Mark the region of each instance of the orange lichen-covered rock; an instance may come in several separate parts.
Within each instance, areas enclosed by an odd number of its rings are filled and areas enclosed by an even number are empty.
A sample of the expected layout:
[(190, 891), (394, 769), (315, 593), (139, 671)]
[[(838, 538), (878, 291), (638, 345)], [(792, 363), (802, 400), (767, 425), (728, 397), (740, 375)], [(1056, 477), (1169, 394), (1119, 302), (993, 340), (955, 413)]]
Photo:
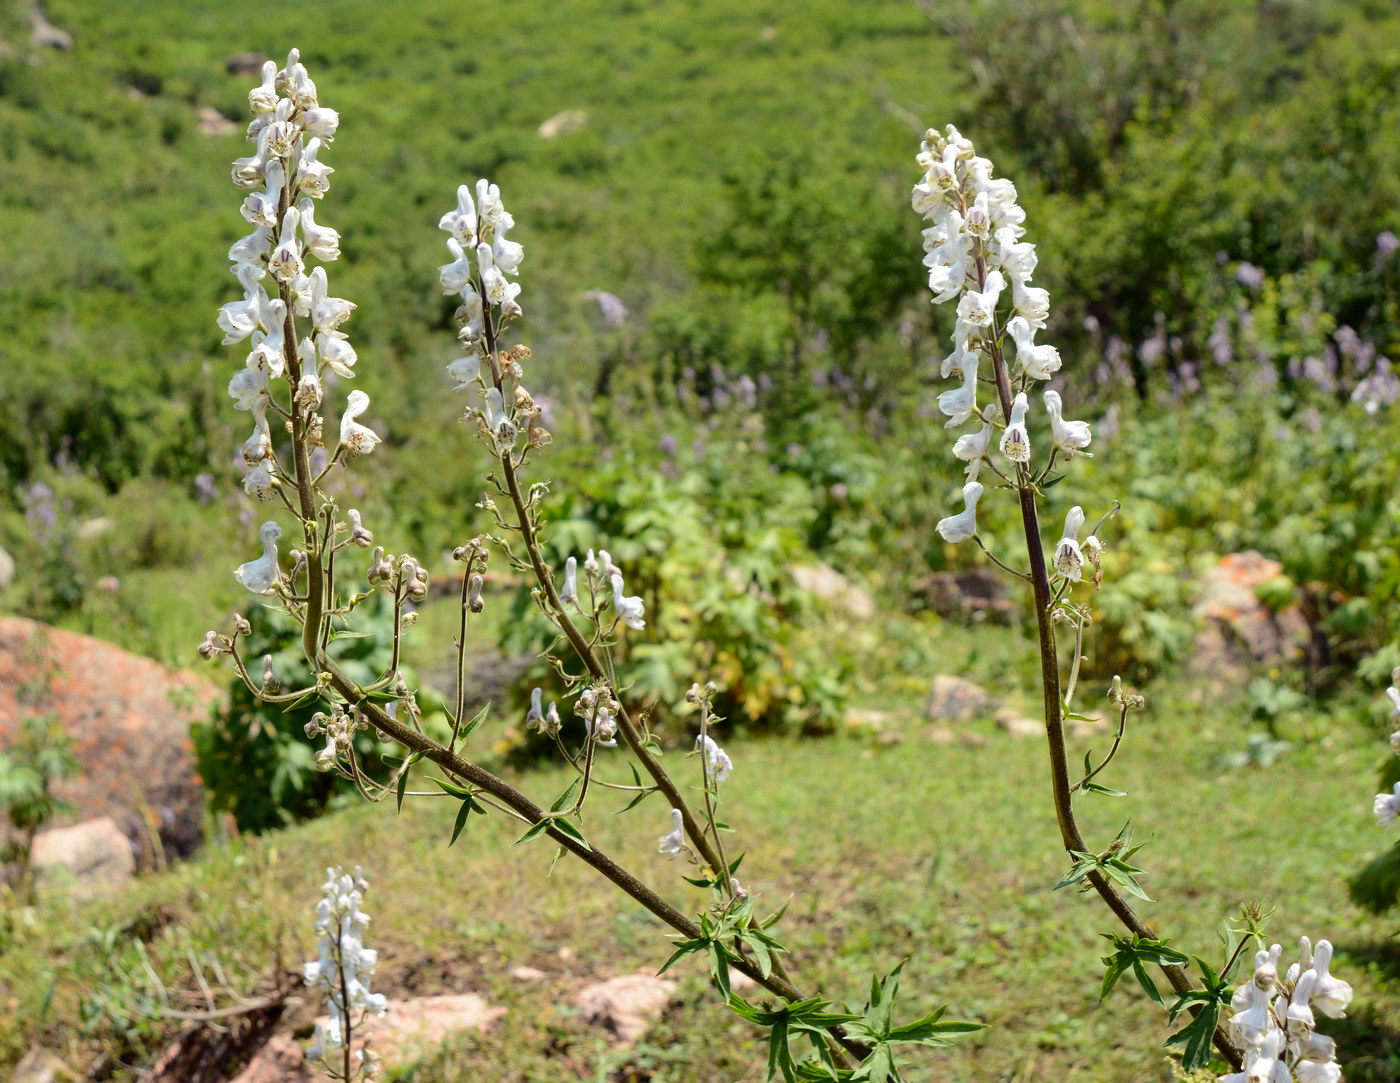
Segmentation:
[(0, 618), (0, 749), (12, 743), (25, 716), (50, 714), (73, 739), (80, 773), (55, 785), (56, 793), (74, 806), (73, 821), (109, 816), (146, 854), (158, 843), (168, 856), (188, 853), (198, 846), (202, 829), (202, 789), (196, 776), (189, 733), (192, 722), (206, 718), (221, 693), (204, 675), (172, 670), (101, 640), (18, 617)]

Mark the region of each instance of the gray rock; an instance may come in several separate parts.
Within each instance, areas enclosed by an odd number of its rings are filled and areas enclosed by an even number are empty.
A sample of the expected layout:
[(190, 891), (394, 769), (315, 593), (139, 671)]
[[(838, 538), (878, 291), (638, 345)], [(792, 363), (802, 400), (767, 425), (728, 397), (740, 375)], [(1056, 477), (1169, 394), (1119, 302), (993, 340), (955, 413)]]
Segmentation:
[(979, 568), (967, 571), (934, 573), (921, 580), (914, 589), (930, 609), (945, 617), (976, 620), (1007, 620), (1014, 607), (1003, 576), (989, 569)]
[(600, 1026), (611, 1032), (618, 1044), (631, 1045), (644, 1036), (676, 991), (676, 983), (648, 973), (639, 973), (620, 976), (584, 988), (576, 996), (575, 1003), (584, 1022)]
[(796, 565), (789, 570), (795, 584), (801, 589), (830, 602), (837, 608), (853, 618), (864, 620), (873, 618), (877, 611), (874, 599), (868, 592), (850, 582), (835, 569), (824, 563), (819, 563), (812, 565)]
[(996, 706), (997, 700), (983, 688), (965, 679), (948, 675), (939, 675), (934, 677), (931, 691), (924, 710), (925, 717), (931, 721), (960, 721), (989, 716)]
[(74, 46), (74, 40), (71, 34), (53, 24), (46, 16), (37, 0), (31, 0), (30, 9), (32, 36), (34, 44), (39, 47), (57, 48), (61, 51), (71, 51)]
[(999, 711), (996, 717), (997, 725), (1012, 737), (1021, 738), (1034, 738), (1044, 736), (1046, 730), (1044, 721), (1027, 717), (1017, 711), (1010, 709)]
[(61, 1059), (51, 1052), (39, 1047), (31, 1048), (15, 1068), (13, 1083), (55, 1083), (59, 1080), (72, 1078)]
[(541, 123), (537, 131), (540, 138), (548, 140), (571, 134), (580, 130), (586, 125), (589, 116), (585, 110), (571, 109), (558, 113)]
[(135, 871), (135, 862), (130, 842), (110, 817), (102, 817), (70, 827), (55, 829), (41, 833), (35, 837), (31, 853), (31, 865), (40, 886), (55, 886), (69, 880), (85, 886), (122, 883), (132, 878)]

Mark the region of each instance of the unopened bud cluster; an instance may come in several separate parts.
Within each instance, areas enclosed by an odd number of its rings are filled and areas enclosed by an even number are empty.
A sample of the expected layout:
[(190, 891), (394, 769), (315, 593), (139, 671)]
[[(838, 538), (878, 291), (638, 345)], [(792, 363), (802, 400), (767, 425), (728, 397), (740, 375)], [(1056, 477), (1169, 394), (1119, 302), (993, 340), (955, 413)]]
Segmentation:
[(361, 712), (335, 703), (330, 713), (317, 712), (305, 726), (306, 735), (310, 739), (325, 737), (326, 745), (315, 754), (313, 764), (317, 771), (327, 772), (335, 770), (341, 757), (349, 755), (355, 732), (369, 728), (368, 723)]
[[(976, 510), (984, 489), (978, 478), (984, 464), (1000, 474), (1021, 477), (1032, 469), (1032, 442), (1027, 423), (1030, 390), (1036, 381), (1047, 381), (1062, 367), (1056, 347), (1034, 342), (1036, 332), (1044, 329), (1050, 312), (1048, 291), (1030, 284), (1038, 261), (1034, 244), (1023, 241), (1025, 216), (1012, 181), (993, 177), (992, 162), (976, 155), (973, 145), (950, 124), (944, 133), (928, 130), (917, 160), (925, 175), (912, 191), (913, 209), (934, 223), (923, 232), (925, 256), (934, 303), (958, 302), (952, 349), (940, 366), (942, 378), (959, 377), (961, 384), (939, 395), (938, 405), (951, 430), (975, 421), (977, 430), (962, 434), (953, 445), (954, 456), (967, 463), (962, 512), (941, 520), (937, 529), (948, 542), (962, 542), (977, 534)], [(1084, 454), (1093, 437), (1086, 422), (1064, 420), (1060, 393), (1049, 389), (1042, 394), (1051, 431), (1052, 456)], [(992, 402), (979, 403), (980, 384), (985, 378), (998, 387)], [(996, 444), (1006, 465), (1006, 474), (990, 458), (995, 431), (1002, 432)], [(1009, 340), (1015, 351), (1015, 369), (1002, 359)], [(1009, 417), (1003, 412), (1002, 395), (1009, 399)]]
[[(323, 1063), (337, 1078), (343, 1078), (344, 1049), (354, 1027), (368, 1016), (383, 1016), (387, 1010), (386, 996), (370, 992), (369, 984), (377, 961), (377, 952), (364, 946), (363, 933), (371, 918), (361, 908), (362, 897), (368, 886), (357, 865), (351, 874), (343, 874), (339, 867), (327, 869), (327, 878), (322, 887), (323, 897), (317, 902), (315, 928), (318, 935), (318, 959), (303, 965), (304, 984), (322, 990), (329, 1018), (316, 1022), (314, 1040), (307, 1050), (307, 1060)], [(377, 1065), (367, 1062), (363, 1048), (351, 1052), (351, 1074), (374, 1075)]]
[(1307, 936), (1300, 939), (1300, 957), (1281, 977), (1278, 970), (1283, 948), (1277, 944), (1256, 954), (1252, 979), (1239, 985), (1233, 995), (1228, 1027), (1231, 1038), (1245, 1050), (1244, 1072), (1220, 1076), (1221, 1083), (1322, 1083), (1338, 1083), (1342, 1072), (1336, 1061), (1336, 1041), (1316, 1032), (1316, 1012), (1330, 1018), (1343, 1018), (1354, 993), (1349, 984), (1329, 974), (1333, 950), (1330, 941), (1320, 940), (1314, 951)]

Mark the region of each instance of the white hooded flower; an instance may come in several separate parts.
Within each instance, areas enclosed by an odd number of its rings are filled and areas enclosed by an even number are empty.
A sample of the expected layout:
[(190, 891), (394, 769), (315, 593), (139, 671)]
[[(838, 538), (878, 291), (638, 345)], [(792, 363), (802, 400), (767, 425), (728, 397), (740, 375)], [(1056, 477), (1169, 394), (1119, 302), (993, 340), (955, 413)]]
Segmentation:
[(1080, 581), (1084, 558), (1078, 542), (1078, 534), (1085, 520), (1085, 515), (1081, 507), (1077, 505), (1069, 510), (1066, 516), (1063, 535), (1056, 547), (1053, 560), (1054, 572), (1056, 576), (1072, 582)]
[(280, 160), (272, 159), (265, 168), (265, 188), (260, 192), (254, 192), (245, 198), (240, 210), (245, 220), (255, 227), (275, 228), (277, 221), (277, 212), (285, 177), (285, 170)]
[(1346, 982), (1332, 976), (1329, 971), (1333, 955), (1333, 944), (1325, 939), (1317, 943), (1313, 967), (1317, 974), (1312, 999), (1318, 1010), (1330, 1018), (1344, 1018), (1346, 1009), (1353, 997), (1352, 987)]
[(520, 315), (520, 309), (515, 299), (521, 291), (520, 284), (508, 281), (501, 268), (496, 265), (492, 247), (484, 242), (477, 247), (478, 266), (481, 274), (482, 294), (487, 304), (501, 309), (503, 315)]
[(680, 852), (684, 846), (683, 818), (680, 810), (673, 808), (671, 812), (671, 817), (672, 831), (659, 839), (659, 853), (673, 855)]
[(275, 87), (277, 65), (275, 61), (269, 60), (262, 65), (262, 82), (260, 86), (249, 91), (248, 96), (250, 112), (255, 117), (275, 112), (278, 97)]
[(466, 184), (461, 184), (457, 191), (457, 207), (443, 215), (439, 221), (439, 228), (448, 232), (461, 249), (474, 248), (477, 243), (477, 218), (475, 205), (470, 190)]
[(476, 205), (478, 210), (480, 232), (486, 236), (493, 236), (498, 233), (504, 233), (514, 226), (514, 219), (504, 207), (498, 186), (481, 177), (476, 184)]
[(297, 205), (306, 251), (318, 259), (328, 262), (338, 260), (340, 253), (340, 236), (337, 230), (330, 227), (316, 225), (314, 217), (314, 202), (309, 198), (304, 198)]
[(1053, 345), (1036, 345), (1033, 340), (1034, 334), (1030, 323), (1023, 316), (1017, 315), (1008, 322), (1007, 330), (1016, 345), (1017, 359), (1028, 376), (1034, 379), (1047, 380), (1060, 369), (1062, 362), (1058, 351)]
[(253, 594), (272, 594), (280, 578), (277, 554), (277, 542), (281, 535), (281, 527), (274, 521), (266, 521), (259, 530), (264, 552), (259, 558), (239, 566), (234, 573), (236, 580)]
[(473, 265), (462, 244), (453, 236), (447, 240), (448, 249), (454, 257), (453, 261), (440, 267), (440, 281), (444, 296), (460, 293), (472, 288), (474, 273)]
[(329, 175), (336, 170), (320, 162), (318, 156), (322, 141), (318, 138), (310, 138), (305, 143), (298, 165), (296, 176), (296, 195), (317, 199), (323, 198), (329, 188)]
[(1092, 435), (1089, 423), (1082, 421), (1063, 421), (1063, 409), (1061, 399), (1058, 393), (1052, 389), (1043, 393), (1046, 409), (1051, 422), (1053, 445), (1071, 459), (1075, 453), (1086, 453), (1082, 450), (1092, 442)]
[(723, 782), (727, 780), (733, 768), (732, 761), (726, 752), (711, 738), (707, 734), (697, 735), (697, 747), (706, 758), (708, 772), (715, 782)]
[(987, 456), (990, 446), (993, 430), (992, 419), (996, 416), (998, 409), (995, 403), (989, 403), (984, 409), (982, 415), (983, 424), (976, 433), (962, 434), (952, 447), (954, 456), (968, 463), (966, 470), (967, 481), (976, 481), (983, 461)]
[(962, 358), (963, 382), (961, 387), (941, 393), (938, 400), (939, 410), (950, 418), (945, 424), (945, 428), (952, 428), (962, 425), (978, 411), (976, 401), (978, 380), (979, 354), (970, 350)]
[(544, 724), (544, 712), (541, 687), (534, 687), (531, 693), (531, 703), (526, 718), (525, 725), (527, 729), (541, 729)]
[(1023, 285), (1021, 282), (1013, 282), (1012, 291), (1014, 313), (1025, 319), (1032, 329), (1045, 329), (1049, 313), (1049, 292), (1042, 288)]
[(455, 380), (452, 390), (456, 391), (468, 389), (476, 383), (480, 373), (480, 359), (475, 353), (454, 360), (446, 366), (448, 374)]
[(635, 630), (643, 629), (645, 625), (644, 616), (644, 602), (640, 596), (623, 596), (623, 580), (620, 574), (613, 574), (610, 579), (614, 594), (614, 606), (619, 619), (629, 627)]
[(339, 125), (339, 116), (336, 110), (317, 106), (307, 109), (298, 117), (301, 127), (310, 135), (316, 137), (327, 143), (332, 142)]
[(268, 374), (265, 368), (245, 368), (237, 371), (228, 384), (228, 393), (235, 401), (235, 409), (251, 410), (257, 402), (267, 398)]
[(488, 387), (485, 393), (484, 423), (498, 454), (504, 454), (512, 449), (518, 436), (518, 428), (504, 407), (504, 401), (500, 388)]
[(1031, 446), (1025, 423), (1028, 406), (1026, 393), (1022, 392), (1017, 394), (1013, 402), (1011, 416), (999, 444), (1001, 450), (1008, 460), (1022, 464), (1029, 463), (1031, 455)]
[(270, 461), (265, 459), (252, 467), (244, 477), (242, 483), (245, 493), (261, 501), (270, 500), (275, 492), (274, 482)]
[(250, 409), (254, 419), (254, 430), (247, 440), (239, 447), (240, 455), (245, 464), (252, 466), (270, 457), (272, 453), (272, 444), (270, 430), (266, 414), (271, 399), (264, 393), (255, 398)]
[(345, 299), (328, 296), (328, 280), (324, 267), (316, 267), (309, 276), (310, 292), (309, 314), (317, 334), (336, 334), (341, 326), (358, 306)]
[(218, 327), (226, 333), (221, 344), (226, 345), (236, 344), (248, 338), (259, 326), (261, 316), (269, 300), (260, 280), (264, 273), (260, 265), (253, 262), (245, 262), (238, 265), (237, 277), (245, 293), (244, 300), (227, 303), (220, 307), (217, 319)]
[(268, 268), (278, 281), (289, 284), (297, 277), (304, 274), (304, 267), (301, 242), (297, 236), (300, 220), (300, 212), (294, 207), (289, 207), (283, 216), (281, 233), (278, 243), (269, 259)]
[(561, 603), (566, 604), (577, 599), (578, 592), (577, 581), (577, 558), (571, 555), (566, 561), (563, 586), (559, 593)]
[(966, 291), (959, 302), (957, 314), (959, 322), (975, 327), (984, 328), (992, 325), (997, 303), (1005, 284), (1005, 277), (998, 271), (992, 271), (986, 277), (986, 281), (982, 291)]
[(350, 392), (340, 423), (340, 443), (343, 450), (350, 454), (369, 454), (382, 439), (369, 428), (359, 423), (356, 419), (366, 411), (370, 404), (369, 396), (360, 389)]
[(977, 532), (976, 509), (984, 488), (980, 482), (972, 481), (963, 486), (962, 493), (965, 507), (963, 512), (940, 520), (935, 528), (945, 541), (956, 544), (974, 536)]
[(1375, 796), (1373, 804), (1373, 811), (1379, 826), (1387, 826), (1400, 815), (1400, 783), (1396, 783), (1392, 794), (1379, 794)]

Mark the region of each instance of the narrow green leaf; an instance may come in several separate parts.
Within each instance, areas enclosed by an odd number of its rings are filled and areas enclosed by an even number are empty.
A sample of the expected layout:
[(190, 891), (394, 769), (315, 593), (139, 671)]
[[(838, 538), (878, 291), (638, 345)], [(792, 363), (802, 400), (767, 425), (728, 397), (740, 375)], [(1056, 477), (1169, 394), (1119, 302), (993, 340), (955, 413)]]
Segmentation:
[(449, 843), (449, 847), (454, 844), (464, 827), (472, 808), (473, 802), (469, 799), (462, 801), (455, 819)]
[(446, 793), (464, 800), (470, 797), (470, 790), (438, 778), (430, 776), (429, 780), (435, 784)]
[(520, 837), (513, 845), (520, 845), (533, 840), (548, 830), (551, 821), (547, 819), (543, 819), (530, 827), (525, 834)]
[(460, 730), (458, 735), (460, 740), (464, 740), (470, 737), (483, 724), (486, 719), (490, 709), (490, 703), (488, 702), (478, 711), (476, 715), (465, 724)]
[(572, 839), (585, 850), (591, 851), (592, 848), (583, 835), (580, 829), (569, 820), (561, 818), (553, 821), (552, 825), (556, 830)]
[(402, 805), (404, 798), (409, 778), (409, 772), (406, 766), (400, 776), (396, 791), (396, 812), (401, 812)]
[(581, 777), (576, 776), (570, 783), (564, 792), (551, 803), (550, 812), (560, 812), (571, 804), (581, 784)]

